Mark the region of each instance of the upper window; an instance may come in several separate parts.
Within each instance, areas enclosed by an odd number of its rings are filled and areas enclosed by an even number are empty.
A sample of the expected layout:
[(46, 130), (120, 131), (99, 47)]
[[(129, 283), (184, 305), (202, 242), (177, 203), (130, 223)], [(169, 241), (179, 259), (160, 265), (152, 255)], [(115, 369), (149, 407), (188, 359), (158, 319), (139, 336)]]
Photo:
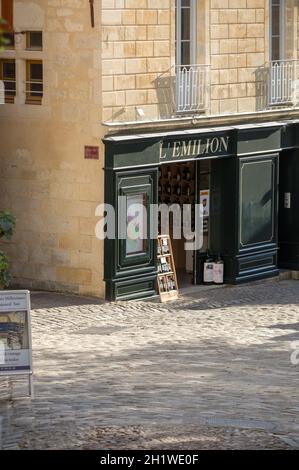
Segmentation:
[(26, 48), (30, 50), (42, 50), (43, 46), (43, 39), (42, 32), (40, 31), (27, 31), (26, 34)]
[(5, 103), (13, 103), (16, 95), (16, 71), (15, 60), (6, 59), (0, 61), (0, 80), (3, 81), (4, 87), (4, 93)]
[(43, 66), (42, 61), (32, 60), (28, 60), (26, 63), (26, 104), (41, 104), (43, 95)]
[(13, 33), (3, 33), (3, 38), (4, 48), (7, 49), (14, 49), (15, 47), (15, 37)]
[(176, 61), (177, 65), (191, 65), (196, 63), (196, 0), (176, 0)]
[(284, 5), (284, 0), (270, 0), (270, 60), (275, 61), (284, 59)]

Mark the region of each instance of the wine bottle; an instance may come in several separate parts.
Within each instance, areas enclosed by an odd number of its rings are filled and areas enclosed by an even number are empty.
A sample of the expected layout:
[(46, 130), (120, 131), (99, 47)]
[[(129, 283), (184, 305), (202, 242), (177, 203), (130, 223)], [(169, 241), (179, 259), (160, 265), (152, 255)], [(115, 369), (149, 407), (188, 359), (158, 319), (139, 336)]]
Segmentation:
[(180, 185), (176, 185), (175, 189), (175, 193), (179, 196), (181, 195), (181, 186)]

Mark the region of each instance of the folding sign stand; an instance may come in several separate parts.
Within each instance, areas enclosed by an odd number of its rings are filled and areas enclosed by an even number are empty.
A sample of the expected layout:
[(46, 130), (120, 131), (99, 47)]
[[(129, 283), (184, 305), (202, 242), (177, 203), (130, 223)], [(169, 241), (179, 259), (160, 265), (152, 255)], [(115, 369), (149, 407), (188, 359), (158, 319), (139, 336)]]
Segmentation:
[(159, 235), (158, 238), (158, 279), (157, 277), (158, 285), (158, 290), (161, 302), (166, 302), (170, 300), (174, 300), (178, 298), (178, 286), (175, 266), (171, 242), (169, 235)]
[(23, 290), (21, 291), (0, 291), (0, 376), (16, 376), (27, 375), (29, 380), (29, 395), (32, 399), (34, 395), (33, 382), (31, 326), (30, 303), (30, 292)]

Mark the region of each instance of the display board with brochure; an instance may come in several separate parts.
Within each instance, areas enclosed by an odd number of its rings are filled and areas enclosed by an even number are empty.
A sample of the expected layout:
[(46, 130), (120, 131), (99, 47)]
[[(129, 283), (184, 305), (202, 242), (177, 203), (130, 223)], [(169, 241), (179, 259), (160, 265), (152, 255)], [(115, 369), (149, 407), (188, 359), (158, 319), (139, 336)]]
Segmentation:
[(29, 291), (5, 291), (0, 291), (0, 376), (24, 375), (28, 375), (29, 379), (29, 390), (31, 397), (33, 393), (32, 372), (33, 374), (32, 363), (31, 319), (30, 312), (30, 295)]

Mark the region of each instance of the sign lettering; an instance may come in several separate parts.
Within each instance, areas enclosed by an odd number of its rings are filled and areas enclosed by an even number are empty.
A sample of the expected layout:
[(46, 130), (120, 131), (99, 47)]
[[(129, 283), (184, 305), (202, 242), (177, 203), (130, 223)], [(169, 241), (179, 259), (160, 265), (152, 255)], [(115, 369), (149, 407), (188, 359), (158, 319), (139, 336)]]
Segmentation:
[(225, 136), (213, 136), (204, 138), (189, 140), (161, 141), (160, 146), (160, 161), (167, 161), (184, 159), (205, 157), (209, 156), (213, 157), (226, 155), (230, 154), (231, 136), (227, 135)]

